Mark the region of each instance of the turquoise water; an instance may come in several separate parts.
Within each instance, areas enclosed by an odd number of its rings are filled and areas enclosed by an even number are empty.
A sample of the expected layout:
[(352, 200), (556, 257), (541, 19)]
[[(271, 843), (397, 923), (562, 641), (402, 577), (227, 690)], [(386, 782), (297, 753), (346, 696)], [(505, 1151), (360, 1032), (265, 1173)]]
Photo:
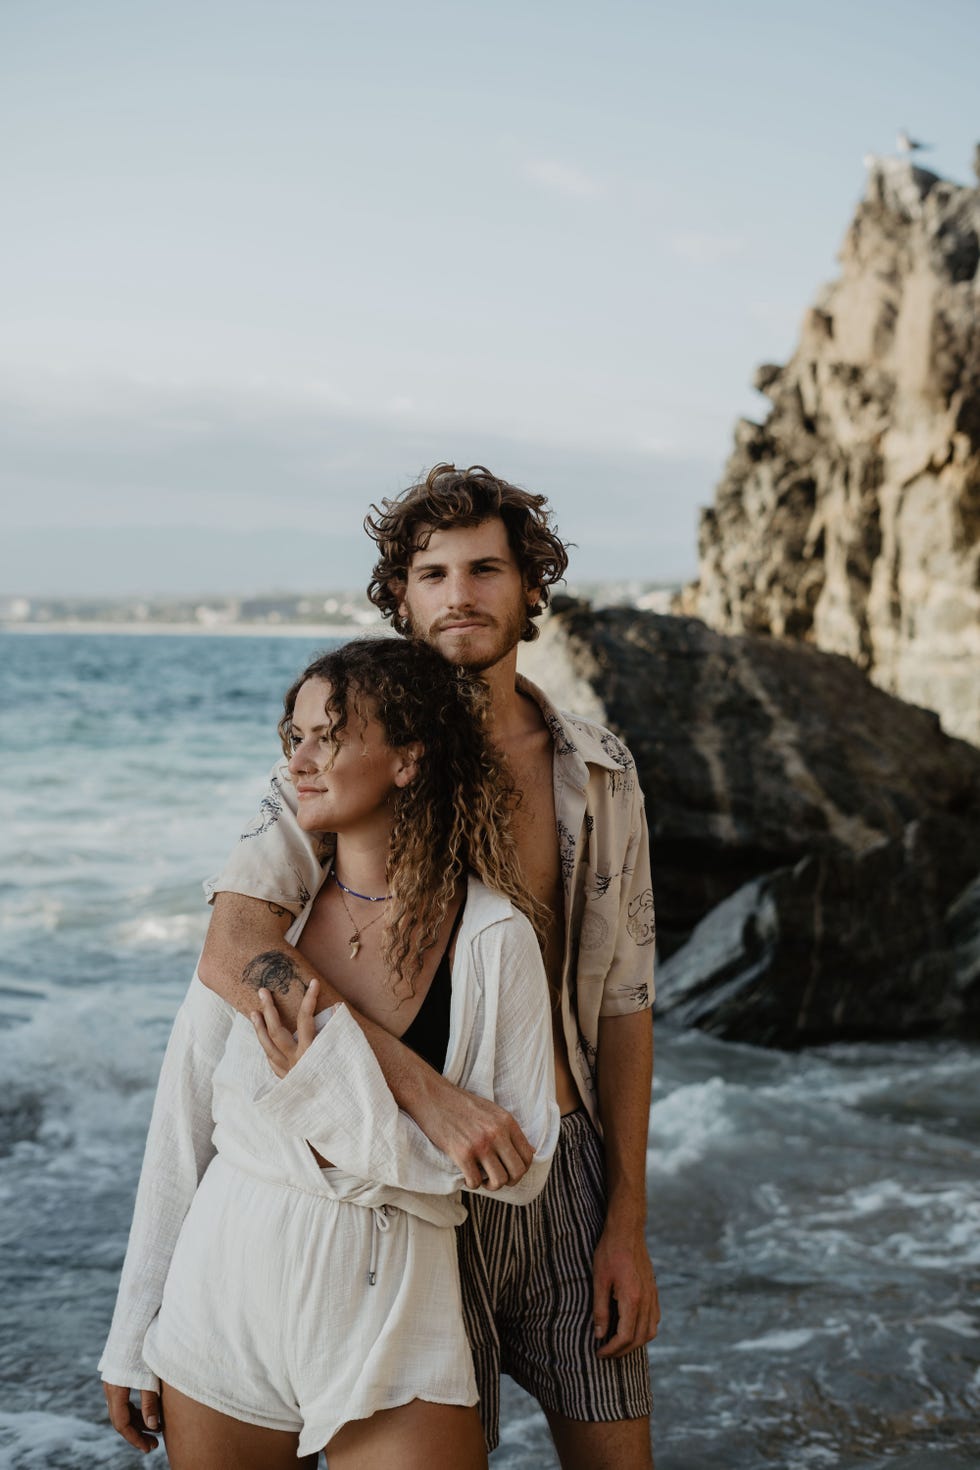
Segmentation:
[[(0, 1302), (0, 1466), (75, 1469), (134, 1466), (140, 1458), (106, 1428), (95, 1366), (108, 1324), (159, 1058), (207, 925), (200, 881), (215, 870), (254, 808), (278, 749), (275, 728), (281, 692), (319, 646), (307, 639), (0, 634), (0, 747), (4, 776), (0, 860)], [(661, 1029), (650, 1133), (650, 1241), (660, 1278), (665, 1325), (653, 1350), (658, 1470), (759, 1470), (763, 1467), (888, 1467), (964, 1470), (980, 1459), (980, 1052), (954, 1043), (832, 1048), (797, 1058)], [(555, 1465), (543, 1419), (524, 1394), (505, 1389), (503, 1441), (492, 1466), (529, 1470)]]

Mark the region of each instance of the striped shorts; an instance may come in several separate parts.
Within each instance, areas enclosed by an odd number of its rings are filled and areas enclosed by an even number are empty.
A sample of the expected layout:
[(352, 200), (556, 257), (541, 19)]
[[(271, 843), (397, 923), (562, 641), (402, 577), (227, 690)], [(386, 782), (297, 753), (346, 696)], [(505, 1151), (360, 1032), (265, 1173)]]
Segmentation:
[(560, 1138), (544, 1191), (526, 1207), (475, 1194), (468, 1199), (469, 1217), (457, 1232), (465, 1323), (472, 1350), (487, 1446), (492, 1451), (499, 1441), (500, 1374), (505, 1371), (546, 1409), (572, 1419), (600, 1422), (649, 1417), (652, 1406), (646, 1350), (642, 1346), (622, 1358), (598, 1359), (593, 1331), (593, 1256), (605, 1219), (604, 1161), (601, 1142), (584, 1108), (562, 1118)]

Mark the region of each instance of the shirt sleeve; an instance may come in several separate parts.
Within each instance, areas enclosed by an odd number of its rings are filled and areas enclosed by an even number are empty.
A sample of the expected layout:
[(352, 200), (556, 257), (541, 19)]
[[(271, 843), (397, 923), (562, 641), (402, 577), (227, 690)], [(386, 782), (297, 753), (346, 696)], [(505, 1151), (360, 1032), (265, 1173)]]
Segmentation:
[(319, 886), (323, 877), (323, 846), (300, 827), (296, 818), (297, 798), (284, 761), (272, 769), (268, 788), (260, 802), (259, 811), (254, 821), (243, 833), (219, 874), (205, 883), (205, 894), (210, 904), (217, 892), (232, 892), (277, 904), (298, 916)]
[(148, 1328), (159, 1309), (172, 1256), (185, 1215), (213, 1154), (212, 1079), (236, 1012), (206, 987), (196, 976), (178, 1013), (163, 1061), (152, 1114), (113, 1319), (99, 1368), (103, 1380), (133, 1389), (159, 1390), (159, 1381), (143, 1361), (142, 1344)]
[(602, 1002), (599, 1013), (601, 1017), (623, 1015), (649, 1008), (654, 1002), (655, 917), (650, 864), (650, 849), (643, 794), (638, 781), (632, 783), (628, 820), (628, 833), (623, 864), (617, 936), (612, 960), (604, 982)]
[[(337, 1167), (360, 1178), (419, 1193), (450, 1196), (467, 1187), (455, 1163), (429, 1140), (412, 1118), (398, 1107), (365, 1035), (344, 1005), (338, 1005), (314, 1042), (287, 1077), (269, 1087), (257, 1102), (268, 1118), (289, 1133), (306, 1139)], [(490, 954), (474, 958), (478, 970), (482, 959), (499, 966), (499, 981), (484, 984), (483, 1022), (468, 1046), (468, 1065), (459, 1085), (490, 1096), (515, 1117), (535, 1151), (530, 1167), (518, 1183), (485, 1193), (513, 1204), (526, 1204), (543, 1189), (558, 1136), (559, 1116), (556, 1103), (549, 995), (540, 953), (530, 925), (518, 914), (506, 922), (507, 935), (489, 945)]]

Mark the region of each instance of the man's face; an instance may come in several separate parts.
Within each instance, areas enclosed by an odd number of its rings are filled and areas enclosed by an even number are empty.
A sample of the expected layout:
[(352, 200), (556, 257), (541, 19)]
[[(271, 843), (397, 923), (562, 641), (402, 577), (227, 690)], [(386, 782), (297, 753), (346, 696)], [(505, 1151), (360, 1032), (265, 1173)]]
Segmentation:
[(411, 636), (430, 643), (449, 661), (478, 673), (492, 666), (517, 647), (524, 629), (528, 607), (539, 601), (539, 589), (526, 589), (502, 520), (497, 516), (470, 527), (458, 527), (433, 532), (427, 546), (412, 555), (406, 582), (400, 588), (399, 614), (408, 622)]

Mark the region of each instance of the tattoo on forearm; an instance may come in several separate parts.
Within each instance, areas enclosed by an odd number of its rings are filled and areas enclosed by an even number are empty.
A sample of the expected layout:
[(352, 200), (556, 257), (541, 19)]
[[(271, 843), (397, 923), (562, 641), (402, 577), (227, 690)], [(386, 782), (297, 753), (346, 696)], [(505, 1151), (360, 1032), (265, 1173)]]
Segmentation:
[(307, 988), (292, 960), (280, 951), (273, 950), (255, 956), (245, 967), (242, 973), (243, 982), (255, 989), (265, 988), (274, 994), (282, 996), (287, 995), (292, 985), (297, 982), (305, 992)]

